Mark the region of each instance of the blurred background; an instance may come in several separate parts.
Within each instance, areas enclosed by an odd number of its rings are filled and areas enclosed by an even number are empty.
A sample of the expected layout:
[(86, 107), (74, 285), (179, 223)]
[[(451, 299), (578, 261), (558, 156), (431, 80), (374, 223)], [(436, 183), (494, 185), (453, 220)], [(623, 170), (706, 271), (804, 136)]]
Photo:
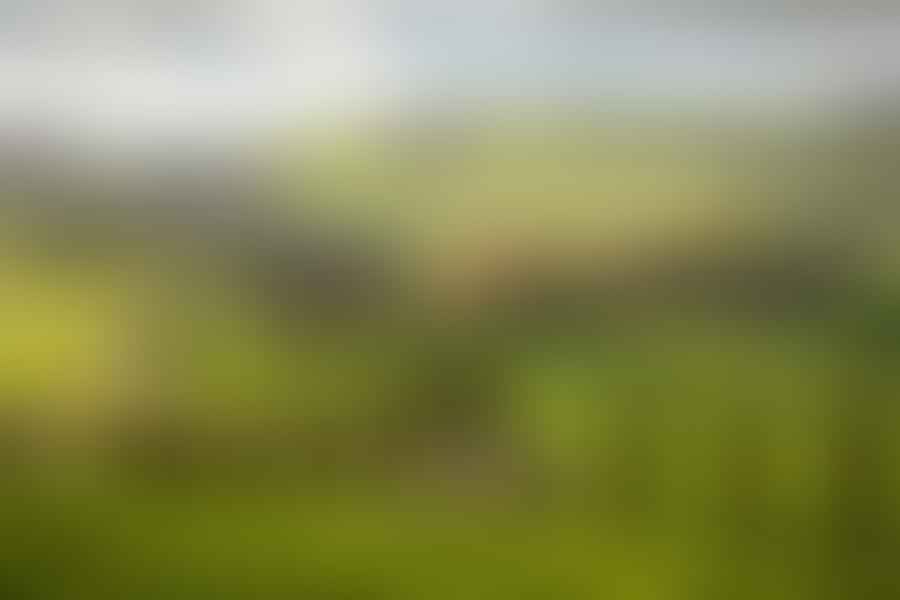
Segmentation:
[(80, 1), (1, 0), (0, 10), (0, 595), (13, 599), (77, 598), (542, 599), (889, 599), (900, 593), (893, 565), (900, 543), (900, 17), (890, 2), (704, 2), (305, 0)]

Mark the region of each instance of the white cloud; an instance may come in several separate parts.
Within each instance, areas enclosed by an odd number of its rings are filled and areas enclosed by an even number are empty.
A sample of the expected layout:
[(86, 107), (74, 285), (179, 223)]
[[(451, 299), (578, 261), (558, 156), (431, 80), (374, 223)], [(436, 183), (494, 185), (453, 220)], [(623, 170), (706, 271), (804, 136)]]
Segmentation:
[(77, 135), (120, 140), (262, 128), (301, 119), (377, 110), (411, 100), (431, 103), (442, 97), (543, 96), (626, 94), (653, 99), (680, 98), (747, 106), (756, 103), (807, 106), (880, 89), (900, 78), (900, 22), (887, 19), (797, 22), (793, 24), (675, 20), (615, 16), (599, 11), (575, 12), (542, 0), (457, 0), (453, 2), (334, 0), (222, 0), (218, 2), (122, 2), (42, 3), (34, 1), (28, 14), (0, 44), (0, 118), (21, 120), (24, 114), (47, 126), (62, 123)]

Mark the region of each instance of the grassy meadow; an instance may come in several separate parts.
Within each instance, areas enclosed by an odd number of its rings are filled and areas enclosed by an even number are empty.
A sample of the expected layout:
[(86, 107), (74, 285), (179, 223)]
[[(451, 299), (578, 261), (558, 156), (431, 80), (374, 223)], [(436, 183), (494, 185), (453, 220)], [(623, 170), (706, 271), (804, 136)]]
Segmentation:
[(502, 125), (383, 129), (274, 140), (261, 159), (266, 168), (246, 206), (224, 209), (213, 203), (189, 219), (122, 204), (99, 201), (102, 191), (57, 188), (36, 198), (11, 188), (0, 216), (0, 427), (0, 596), (11, 599), (76, 598), (170, 599), (255, 598), (428, 600), (513, 599), (890, 599), (900, 591), (892, 566), (900, 548), (900, 248), (897, 164), (900, 137), (887, 128), (807, 131), (510, 120)]

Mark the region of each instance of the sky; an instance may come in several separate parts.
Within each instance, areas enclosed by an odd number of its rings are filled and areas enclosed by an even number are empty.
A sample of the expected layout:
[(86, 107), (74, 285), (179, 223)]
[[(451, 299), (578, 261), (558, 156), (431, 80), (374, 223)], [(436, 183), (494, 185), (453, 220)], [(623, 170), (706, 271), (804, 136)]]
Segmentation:
[(644, 10), (613, 10), (610, 4), (540, 0), (456, 0), (449, 2), (390, 0), (154, 0), (60, 2), (56, 0), (0, 0), (0, 127), (31, 125), (65, 131), (71, 136), (105, 143), (177, 135), (216, 135), (448, 104), (475, 106), (492, 100), (615, 103), (647, 108), (681, 104), (723, 111), (826, 112), (866, 96), (891, 93), (900, 85), (900, 19), (880, 13), (809, 15), (785, 19), (693, 10), (678, 14), (643, 2)]

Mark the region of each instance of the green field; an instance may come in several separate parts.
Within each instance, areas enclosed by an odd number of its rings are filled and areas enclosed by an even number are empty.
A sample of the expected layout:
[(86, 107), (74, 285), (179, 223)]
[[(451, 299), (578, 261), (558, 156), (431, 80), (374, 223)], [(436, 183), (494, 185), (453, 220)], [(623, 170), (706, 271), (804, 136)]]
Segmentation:
[[(900, 547), (900, 241), (896, 229), (896, 142), (887, 131), (792, 139), (788, 134), (514, 123), (437, 140), (397, 131), (273, 143), (270, 178), (253, 209), (287, 233), (331, 232), (361, 251), (371, 269), (353, 288), (325, 249), (290, 255), (226, 235), (153, 229), (140, 213), (81, 212), (78, 219), (25, 201), (4, 204), (0, 240), (0, 457), (7, 482), (0, 490), (0, 597), (14, 599), (72, 598), (549, 599), (890, 599), (899, 593), (892, 562)], [(290, 279), (309, 254), (314, 278)]]

